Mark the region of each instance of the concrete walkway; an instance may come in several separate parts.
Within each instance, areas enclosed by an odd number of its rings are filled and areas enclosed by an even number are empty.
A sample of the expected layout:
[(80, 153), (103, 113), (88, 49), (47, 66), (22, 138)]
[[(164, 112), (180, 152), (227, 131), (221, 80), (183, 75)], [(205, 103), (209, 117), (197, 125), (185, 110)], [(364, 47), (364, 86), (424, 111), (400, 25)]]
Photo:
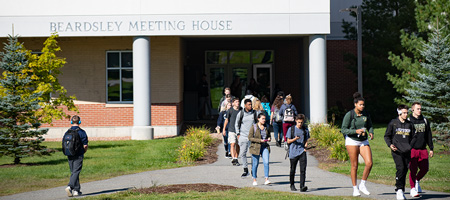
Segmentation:
[[(239, 177), (243, 173), (242, 166), (231, 166), (230, 159), (224, 158), (224, 150), (223, 145), (219, 145), (219, 149), (217, 153), (219, 157), (218, 161), (212, 164), (190, 167), (163, 170), (151, 171), (117, 177), (105, 180), (97, 181), (86, 183), (81, 179), (83, 196), (88, 196), (118, 192), (127, 190), (131, 188), (139, 188), (150, 187), (156, 185), (161, 185), (195, 183), (208, 183), (228, 185), (232, 185), (238, 187), (252, 187), (252, 180), (251, 176), (243, 179)], [(312, 156), (308, 155), (308, 161), (306, 177), (306, 184), (309, 189), (305, 194), (336, 196), (352, 196), (352, 191), (351, 178), (344, 175), (333, 173), (319, 169), (317, 160)], [(258, 188), (280, 191), (291, 192), (289, 186), (289, 159), (285, 159), (285, 152), (283, 148), (276, 147), (272, 141), (271, 145), (270, 164), (270, 179), (272, 184), (267, 186), (263, 185), (264, 181), (264, 172), (261, 158), (258, 172)], [(0, 197), (0, 199), (13, 199), (17, 200), (24, 199), (68, 199), (64, 190), (65, 187), (58, 187), (49, 189), (23, 193), (9, 196)], [(394, 186), (390, 186), (368, 182), (366, 185), (371, 194), (368, 196), (361, 193), (362, 197), (378, 199), (395, 199), (395, 195)], [(421, 199), (450, 199), (450, 193), (437, 192), (425, 190)], [(297, 190), (299, 187), (299, 173), (297, 168), (296, 183)], [(410, 199), (408, 188), (405, 196)], [(251, 157), (247, 158), (251, 163)]]

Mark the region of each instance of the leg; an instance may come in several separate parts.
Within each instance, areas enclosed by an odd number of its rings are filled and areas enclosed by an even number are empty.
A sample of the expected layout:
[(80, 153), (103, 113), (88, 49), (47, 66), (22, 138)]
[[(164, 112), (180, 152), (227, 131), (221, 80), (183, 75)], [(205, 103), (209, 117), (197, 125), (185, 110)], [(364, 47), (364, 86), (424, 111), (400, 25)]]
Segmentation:
[(263, 148), (262, 153), (261, 153), (263, 158), (264, 170), (264, 172), (266, 180), (268, 180), (269, 176), (269, 150), (267, 148)]
[(396, 182), (395, 187), (396, 185), (396, 192), (399, 188), (400, 189), (404, 191), (405, 180), (405, 176), (407, 171), (407, 163), (405, 163), (405, 158), (403, 158), (402, 154), (397, 152), (391, 151), (392, 156), (394, 160), (396, 167)]
[(419, 157), (418, 155), (418, 151), (414, 149), (411, 149), (411, 159), (409, 165), (410, 170), (409, 179), (410, 184), (411, 188), (415, 188), (415, 181), (417, 180), (418, 162)]
[(306, 174), (307, 158), (306, 152), (303, 152), (300, 156), (300, 188), (302, 189), (305, 185)]
[(367, 180), (372, 168), (373, 164), (372, 159), (372, 155), (370, 146), (361, 146), (360, 149), (360, 153), (364, 160), (365, 164), (364, 172), (363, 173), (362, 180)]
[(347, 145), (346, 147), (350, 158), (351, 166), (351, 173), (352, 185), (355, 186), (356, 186), (357, 182), (357, 178), (358, 162), (358, 156), (360, 151), (358, 146)]
[(290, 128), (292, 124), (288, 123), (284, 123), (282, 124), (283, 130), (283, 137), (285, 142), (286, 140), (286, 134), (289, 128), (289, 126)]
[(229, 147), (228, 140), (228, 136), (227, 133), (224, 137), (223, 135), (224, 148), (226, 153), (230, 151), (229, 150), (228, 145)]
[(294, 184), (294, 179), (296, 170), (297, 162), (299, 162), (300, 156), (295, 157), (294, 159), (290, 159), (290, 185), (293, 186)]
[(70, 179), (69, 185), (72, 189), (76, 191), (80, 191), (81, 187), (80, 188), (79, 175), (81, 173), (83, 161), (83, 155), (82, 155), (73, 159), (72, 168), (72, 173)]
[(241, 137), (240, 136), (239, 143), (240, 149), (242, 149), (242, 152), (241, 150), (240, 155), (242, 160), (242, 164), (244, 169), (247, 168), (248, 168), (247, 157), (246, 157), (248, 149), (248, 140)]
[(428, 152), (425, 148), (424, 150), (419, 150), (421, 151), (420, 153), (418, 166), (420, 170), (417, 175), (416, 180), (420, 181), (426, 174), (428, 172), (429, 168)]
[(257, 167), (258, 169), (260, 155), (253, 155), (252, 153), (252, 175), (253, 179), (256, 179), (257, 177)]

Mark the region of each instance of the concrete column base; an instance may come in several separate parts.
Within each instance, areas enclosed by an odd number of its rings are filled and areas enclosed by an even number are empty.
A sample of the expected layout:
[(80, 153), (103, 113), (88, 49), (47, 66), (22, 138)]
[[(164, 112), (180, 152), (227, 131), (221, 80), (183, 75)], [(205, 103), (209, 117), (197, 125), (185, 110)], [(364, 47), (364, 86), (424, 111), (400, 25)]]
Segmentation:
[(131, 139), (134, 140), (150, 140), (154, 139), (153, 128), (154, 127), (148, 126), (134, 126), (132, 129)]

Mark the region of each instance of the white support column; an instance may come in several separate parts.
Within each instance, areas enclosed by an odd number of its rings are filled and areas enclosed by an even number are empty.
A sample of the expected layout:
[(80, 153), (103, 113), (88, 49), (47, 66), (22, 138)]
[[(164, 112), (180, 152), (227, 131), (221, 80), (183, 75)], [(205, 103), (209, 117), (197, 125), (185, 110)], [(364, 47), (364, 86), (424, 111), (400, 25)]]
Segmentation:
[(325, 123), (327, 114), (327, 78), (326, 55), (326, 39), (324, 35), (314, 35), (309, 37), (309, 70), (310, 110), (310, 119), (311, 123)]
[(134, 125), (132, 130), (132, 134), (131, 138), (134, 140), (146, 140), (153, 139), (153, 130), (151, 126), (151, 94), (150, 87), (151, 89), (150, 72), (150, 38), (145, 36), (139, 36), (133, 38), (133, 83)]

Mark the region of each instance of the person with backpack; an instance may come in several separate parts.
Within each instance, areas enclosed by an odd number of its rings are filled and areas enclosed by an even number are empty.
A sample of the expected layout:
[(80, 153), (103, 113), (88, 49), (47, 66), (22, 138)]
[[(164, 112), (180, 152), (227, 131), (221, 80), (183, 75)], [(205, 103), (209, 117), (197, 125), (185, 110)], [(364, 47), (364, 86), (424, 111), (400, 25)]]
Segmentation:
[(280, 109), (283, 104), (283, 97), (278, 95), (275, 99), (272, 105), (271, 112), (270, 121), (270, 125), (274, 126), (273, 127), (274, 135), (276, 143), (276, 146), (281, 147), (282, 138), (283, 138), (282, 122), (282, 118), (279, 111), (280, 111)]
[(81, 187), (80, 185), (79, 176), (81, 172), (83, 164), (84, 155), (88, 148), (88, 138), (86, 132), (80, 128), (81, 120), (80, 116), (74, 115), (71, 119), (71, 123), (72, 125), (70, 129), (65, 133), (63, 138), (62, 145), (63, 153), (67, 156), (70, 169), (71, 173), (70, 179), (68, 185), (65, 189), (66, 192), (69, 197), (82, 195), (81, 190), (80, 192)]
[(411, 159), (411, 146), (414, 146), (415, 140), (414, 136), (415, 131), (414, 126), (407, 118), (408, 114), (408, 107), (405, 105), (401, 105), (397, 107), (398, 118), (392, 119), (388, 125), (384, 137), (385, 141), (387, 145), (391, 150), (391, 154), (395, 163), (396, 169), (396, 185), (395, 183), (396, 198), (399, 200), (405, 199), (404, 193), (405, 189), (405, 185), (406, 177), (408, 170), (408, 165)]
[[(218, 118), (217, 123), (216, 129), (218, 134), (222, 133), (224, 146), (225, 150), (225, 157), (227, 158), (231, 158), (230, 149), (230, 145), (228, 142), (228, 127), (229, 123), (225, 128), (224, 123), (226, 116), (227, 111), (231, 108), (231, 102), (228, 102), (226, 105), (221, 108)], [(224, 129), (225, 131), (223, 132), (222, 130)]]
[(239, 146), (237, 142), (238, 140), (237, 138), (235, 126), (237, 117), (240, 111), (242, 110), (238, 103), (240, 103), (239, 98), (235, 97), (232, 101), (232, 105), (233, 107), (227, 110), (226, 114), (224, 116), (225, 121), (224, 122), (224, 128), (222, 130), (222, 134), (225, 135), (226, 133), (226, 129), (225, 127), (228, 127), (228, 142), (230, 145), (230, 151), (232, 159), (231, 163), (232, 163), (233, 166), (239, 166), (238, 157), (240, 150)]
[(269, 177), (269, 161), (270, 145), (267, 143), (271, 141), (270, 131), (265, 124), (266, 122), (266, 115), (263, 113), (258, 113), (257, 118), (258, 122), (250, 129), (249, 134), (249, 139), (251, 142), (250, 146), (249, 151), (252, 156), (252, 168), (253, 186), (258, 185), (256, 180), (257, 176), (257, 172), (259, 161), (260, 156), (262, 156), (263, 160), (265, 180), (264, 184), (267, 185), (271, 184)]
[(290, 94), (286, 96), (285, 100), (286, 104), (285, 102), (281, 107), (279, 111), (280, 116), (282, 117), (282, 121), (283, 133), (284, 141), (286, 141), (286, 133), (289, 127), (293, 126), (295, 123), (294, 119), (297, 114), (297, 110), (295, 106), (292, 103), (293, 100), (291, 95)]
[(289, 148), (290, 170), (290, 187), (291, 191), (297, 191), (294, 185), (294, 180), (296, 169), (297, 163), (301, 164), (300, 165), (300, 191), (304, 192), (308, 190), (308, 186), (305, 186), (306, 173), (307, 157), (305, 148), (307, 147), (307, 141), (310, 137), (309, 131), (304, 124), (306, 117), (302, 114), (298, 114), (295, 118), (296, 125), (289, 128), (287, 132), (287, 143), (289, 144)]
[[(269, 122), (271, 114), (271, 110), (270, 103), (267, 97), (265, 96), (267, 95), (263, 95), (261, 98), (261, 103), (263, 108), (266, 112), (268, 115), (268, 119), (267, 117), (266, 121)], [(267, 123), (265, 124), (270, 125), (270, 123)]]
[(260, 115), (258, 114), (262, 113), (266, 116), (266, 120), (267, 120), (265, 124), (264, 124), (267, 128), (268, 130), (270, 125), (268, 122), (269, 118), (269, 114), (265, 111), (260, 100), (258, 98), (254, 98), (253, 102), (252, 100), (253, 110), (255, 110), (257, 115)]
[(240, 176), (243, 178), (249, 176), (247, 158), (247, 153), (250, 143), (249, 139), (248, 138), (250, 129), (252, 128), (253, 124), (257, 124), (257, 120), (256, 111), (252, 109), (252, 102), (250, 99), (246, 99), (245, 102), (245, 108), (238, 113), (236, 121), (235, 128), (239, 143), (240, 149), (240, 156), (242, 160), (242, 166), (243, 164), (244, 173)]
[(248, 99), (252, 101), (253, 103), (254, 98), (255, 98), (257, 97), (253, 96), (253, 91), (249, 90), (248, 91), (247, 89), (246, 94), (242, 100), (241, 101), (241, 105), (240, 105), (243, 109), (245, 106), (245, 100)]
[[(409, 119), (414, 126), (415, 129), (416, 141), (412, 147), (411, 152), (410, 170), (409, 179), (411, 188), (410, 195), (412, 197), (420, 197), (419, 193), (423, 192), (419, 184), (421, 179), (423, 178), (428, 171), (429, 167), (429, 162), (428, 155), (433, 158), (433, 149), (434, 147), (432, 139), (432, 135), (430, 126), (425, 117), (421, 114), (422, 110), (421, 104), (418, 102), (414, 102), (412, 105), (412, 113)], [(427, 151), (426, 145), (428, 145), (430, 152)], [(417, 170), (420, 169), (420, 171)]]
[[(369, 143), (368, 138), (373, 139), (373, 128), (370, 116), (368, 113), (364, 112), (365, 105), (365, 101), (360, 93), (356, 92), (353, 96), (354, 100), (354, 104), (355, 108), (346, 113), (344, 117), (342, 122), (341, 131), (345, 138), (345, 145), (350, 158), (351, 168), (351, 176), (353, 188), (353, 196), (360, 196), (360, 191), (367, 195), (370, 194), (365, 185), (373, 165), (371, 149)], [(364, 158), (365, 166), (362, 178), (359, 187), (357, 185), (358, 158), (360, 154)]]

